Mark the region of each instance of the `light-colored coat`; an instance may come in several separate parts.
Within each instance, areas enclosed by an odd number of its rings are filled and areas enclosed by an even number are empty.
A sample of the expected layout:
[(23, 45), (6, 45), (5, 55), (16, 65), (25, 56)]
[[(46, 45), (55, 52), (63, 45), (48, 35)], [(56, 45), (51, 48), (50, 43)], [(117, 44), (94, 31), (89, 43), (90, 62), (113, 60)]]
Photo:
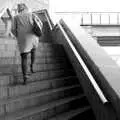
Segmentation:
[(34, 34), (32, 30), (33, 24), (32, 13), (25, 12), (27, 13), (21, 13), (18, 15), (14, 17), (12, 24), (12, 33), (16, 36), (18, 44), (19, 49), (21, 53), (23, 53), (30, 52), (32, 48), (36, 47), (38, 46), (39, 38)]

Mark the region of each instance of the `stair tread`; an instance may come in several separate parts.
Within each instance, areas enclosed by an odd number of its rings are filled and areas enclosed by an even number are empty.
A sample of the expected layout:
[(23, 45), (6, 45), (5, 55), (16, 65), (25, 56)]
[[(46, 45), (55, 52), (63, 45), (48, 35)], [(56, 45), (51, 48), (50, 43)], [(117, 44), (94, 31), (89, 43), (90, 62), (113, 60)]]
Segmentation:
[[(62, 66), (63, 64), (63, 68), (66, 64), (66, 66), (69, 65), (65, 62), (59, 62), (55, 63), (41, 63), (43, 64), (39, 63), (35, 63), (34, 66), (39, 66), (52, 65), (61, 65)], [(5, 70), (10, 69), (12, 70), (14, 66), (15, 65), (17, 67), (21, 68), (21, 64), (12, 64), (6, 65), (7, 64), (3, 65), (5, 64), (1, 65), (0, 63), (0, 69), (1, 71), (0, 72), (2, 72), (2, 69), (7, 69)]]
[[(73, 70), (74, 69), (58, 69), (54, 70), (51, 70), (37, 71), (31, 75), (29, 79), (26, 81), (30, 82), (34, 82), (44, 80), (59, 78), (70, 76), (73, 75), (71, 76), (76, 76)], [(23, 80), (23, 78), (22, 73), (14, 73), (10, 74), (6, 73), (8, 74), (1, 74), (0, 77), (0, 86), (2, 86), (14, 84), (15, 81), (18, 81), (18, 84), (20, 81), (20, 84)]]
[(80, 87), (80, 85), (72, 85), (74, 86), (69, 86), (65, 87), (52, 89), (48, 90), (44, 90), (40, 92), (33, 93), (31, 94), (18, 96), (10, 98), (6, 98), (0, 99), (0, 105), (5, 104), (7, 104), (11, 102), (18, 101), (21, 99), (23, 100), (24, 99), (29, 99), (34, 97), (46, 95), (60, 91), (68, 90), (68, 89)]
[(86, 111), (92, 108), (89, 106), (84, 106), (86, 107), (75, 109), (76, 110), (71, 110), (61, 114), (59, 114), (54, 117), (49, 119), (50, 120), (68, 120), (73, 117), (79, 114), (81, 114)]
[[(37, 57), (36, 55), (36, 59), (34, 64), (43, 64), (47, 63), (45, 64), (54, 63), (60, 63), (64, 62), (64, 63), (68, 62), (65, 57), (51, 57), (53, 56), (49, 57)], [(20, 65), (21, 64), (21, 60), (19, 59), (13, 60), (16, 58), (11, 58), (7, 57), (9, 58), (0, 58), (0, 66), (6, 65), (4, 66), (16, 65)], [(29, 57), (28, 59), (28, 63), (29, 65), (31, 61)]]
[[(39, 63), (42, 61), (40, 61), (36, 63), (33, 64), (37, 65), (41, 64), (40, 65), (43, 64), (48, 64), (46, 65), (51, 64), (65, 64), (66, 62), (66, 64), (68, 63), (64, 60), (59, 61), (61, 60), (56, 61), (58, 60), (55, 61), (54, 59), (55, 62), (47, 62), (47, 60), (43, 61), (41, 62), (43, 63)], [(13, 67), (14, 65), (19, 66), (21, 67), (21, 63), (17, 63), (15, 64), (0, 64), (0, 69), (1, 67), (4, 68), (2, 67), (8, 68), (9, 67)], [(29, 64), (30, 64), (30, 63), (29, 62)]]
[(51, 108), (64, 104), (74, 100), (79, 99), (84, 97), (86, 97), (82, 94), (77, 96), (65, 98), (51, 102), (41, 106), (35, 106), (30, 108), (32, 109), (29, 108), (15, 112), (11, 113), (9, 113), (6, 115), (0, 117), (0, 120), (18, 120), (24, 117), (35, 114), (36, 113), (41, 113), (39, 112), (44, 111), (50, 108)]
[[(62, 79), (69, 79), (76, 78), (76, 79), (78, 78), (74, 75), (70, 75), (72, 76), (65, 76), (57, 78), (51, 78), (53, 79), (49, 78), (51, 79), (46, 79), (38, 81), (27, 81), (26, 87), (27, 86), (28, 86), (32, 84), (35, 84), (36, 82), (36, 84), (42, 81), (46, 82), (47, 81), (57, 81), (58, 79), (58, 81)], [(19, 84), (18, 85), (14, 85), (4, 86), (0, 86), (1, 87), (7, 87), (8, 88), (15, 87), (19, 86), (17, 87), (22, 86), (24, 85)]]
[[(53, 71), (58, 71), (62, 70), (67, 71), (68, 70), (69, 71), (73, 71), (73, 69), (69, 68), (58, 68), (56, 69), (50, 69), (46, 70), (48, 69), (44, 70), (39, 70), (34, 72), (36, 73), (33, 74), (40, 72)], [(13, 71), (13, 72), (0, 73), (0, 76), (8, 75), (21, 76), (23, 74), (20, 72)]]
[[(59, 78), (55, 77), (57, 78), (49, 78), (48, 76), (48, 79), (44, 79), (33, 81), (28, 80), (26, 85), (28, 86), (32, 84), (38, 83), (42, 81), (46, 82), (46, 81), (50, 80), (48, 81), (54, 81), (64, 79), (73, 79), (71, 78), (75, 79), (76, 78), (77, 79), (76, 75), (72, 75), (68, 76), (59, 76)], [(8, 88), (15, 87), (17, 86), (15, 85), (14, 86), (14, 81), (13, 83), (9, 83), (3, 84), (1, 85), (0, 83), (0, 86), (1, 88), (6, 87)], [(3, 80), (1, 77), (0, 82), (1, 80), (5, 81), (5, 79), (6, 77), (7, 82), (8, 80), (6, 76), (5, 77), (4, 79), (4, 75), (3, 78)], [(20, 82), (21, 83), (20, 81), (16, 83), (18, 83), (17, 87), (18, 86), (19, 88), (21, 86)], [(22, 86), (23, 86), (23, 85), (22, 84)]]
[[(74, 75), (70, 75), (72, 76), (64, 76), (57, 78), (51, 78), (38, 81), (30, 81), (26, 82), (29, 83), (25, 85), (27, 85), (34, 83), (33, 84), (36, 83), (43, 81), (46, 81), (44, 82), (49, 81), (57, 81), (58, 79), (58, 81), (62, 79), (69, 79), (76, 78), (76, 79), (78, 78)], [(9, 86), (7, 87), (11, 87), (13, 86)], [(21, 86), (21, 85), (20, 84), (20, 86)]]

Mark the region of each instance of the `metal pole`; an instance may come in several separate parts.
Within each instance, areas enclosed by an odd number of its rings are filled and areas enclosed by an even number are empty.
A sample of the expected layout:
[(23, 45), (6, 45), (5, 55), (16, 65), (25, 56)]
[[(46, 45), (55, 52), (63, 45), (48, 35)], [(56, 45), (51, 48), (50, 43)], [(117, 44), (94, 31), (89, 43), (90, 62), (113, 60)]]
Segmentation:
[(109, 17), (109, 25), (110, 23), (110, 14), (108, 15)]
[(101, 12), (100, 14), (100, 25), (101, 23)]
[(117, 24), (119, 24), (119, 13), (117, 13)]
[(91, 26), (93, 22), (92, 19), (92, 12), (91, 14)]
[(83, 25), (83, 13), (81, 16), (81, 25)]

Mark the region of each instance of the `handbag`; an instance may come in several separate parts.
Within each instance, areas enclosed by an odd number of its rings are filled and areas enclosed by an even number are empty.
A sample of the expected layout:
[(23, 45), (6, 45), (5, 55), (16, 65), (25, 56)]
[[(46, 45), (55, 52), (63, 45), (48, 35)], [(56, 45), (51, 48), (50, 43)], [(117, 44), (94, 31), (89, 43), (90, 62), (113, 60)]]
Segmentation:
[(33, 28), (32, 29), (35, 35), (39, 37), (41, 37), (42, 33), (43, 24), (40, 19), (39, 17), (38, 17), (34, 14), (32, 15), (33, 19)]

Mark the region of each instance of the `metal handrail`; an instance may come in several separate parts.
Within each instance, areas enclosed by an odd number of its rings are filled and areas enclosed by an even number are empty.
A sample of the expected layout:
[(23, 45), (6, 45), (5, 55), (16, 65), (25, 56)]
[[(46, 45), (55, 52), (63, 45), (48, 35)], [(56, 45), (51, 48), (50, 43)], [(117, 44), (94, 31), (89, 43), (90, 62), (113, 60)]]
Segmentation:
[(104, 94), (96, 82), (94, 78), (89, 70), (86, 65), (79, 53), (78, 53), (76, 49), (69, 38), (64, 30), (60, 24), (58, 22), (58, 25), (60, 29), (64, 35), (68, 43), (75, 55), (82, 67), (83, 67), (84, 71), (88, 77), (93, 86), (99, 97), (103, 104), (108, 103), (108, 101)]

